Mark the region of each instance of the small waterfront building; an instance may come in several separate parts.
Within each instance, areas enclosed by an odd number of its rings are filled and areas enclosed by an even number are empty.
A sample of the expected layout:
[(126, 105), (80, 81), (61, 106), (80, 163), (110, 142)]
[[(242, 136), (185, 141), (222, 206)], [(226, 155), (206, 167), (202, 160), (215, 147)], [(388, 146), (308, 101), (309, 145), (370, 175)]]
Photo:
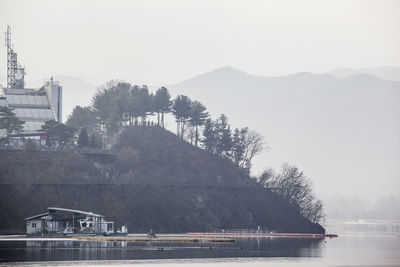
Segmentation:
[(114, 233), (114, 222), (106, 221), (105, 216), (89, 212), (64, 208), (48, 207), (47, 212), (26, 218), (26, 232), (27, 236), (50, 236), (90, 234), (109, 234)]

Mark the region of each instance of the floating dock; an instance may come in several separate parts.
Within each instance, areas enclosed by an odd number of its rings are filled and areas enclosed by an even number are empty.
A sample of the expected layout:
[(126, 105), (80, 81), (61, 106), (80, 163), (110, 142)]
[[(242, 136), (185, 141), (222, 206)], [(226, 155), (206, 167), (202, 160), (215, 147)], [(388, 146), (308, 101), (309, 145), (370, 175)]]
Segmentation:
[(244, 237), (276, 237), (297, 238), (331, 238), (338, 237), (338, 235), (336, 234), (320, 234), (298, 233), (207, 233), (193, 232), (191, 233), (187, 233), (187, 235), (192, 236), (199, 236), (206, 237), (204, 236), (215, 237), (227, 237), (231, 238)]
[[(202, 236), (171, 236), (166, 236), (149, 237), (145, 236), (73, 236), (72, 239), (76, 240), (89, 241), (98, 242), (117, 241), (138, 242), (203, 242), (207, 243), (218, 242), (234, 242), (234, 239), (226, 237)], [(64, 238), (70, 238), (67, 236)]]

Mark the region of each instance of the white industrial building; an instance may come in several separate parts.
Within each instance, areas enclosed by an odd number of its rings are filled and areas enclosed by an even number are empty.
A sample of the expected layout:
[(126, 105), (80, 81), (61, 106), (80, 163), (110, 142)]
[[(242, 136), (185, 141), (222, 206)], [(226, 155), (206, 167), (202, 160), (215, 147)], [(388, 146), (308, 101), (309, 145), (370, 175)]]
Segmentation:
[(51, 80), (38, 89), (14, 89), (4, 88), (0, 85), (1, 94), (0, 105), (9, 107), (13, 109), (19, 119), (25, 122), (23, 126), (23, 129), (20, 135), (25, 137), (30, 136), (34, 137), (35, 136), (39, 137), (43, 133), (41, 130), (42, 125), (47, 121), (54, 120), (58, 122), (62, 122), (62, 86), (60, 86), (58, 82)]
[[(17, 59), (17, 54), (11, 41), (11, 29), (8, 25), (7, 28), (5, 44), (7, 48), (7, 87), (0, 86), (0, 106), (6, 106), (13, 109), (19, 119), (24, 122), (22, 132), (17, 134), (13, 134), (11, 138), (11, 143), (18, 146), (21, 140), (28, 138), (37, 140), (41, 142), (45, 141), (45, 133), (41, 130), (42, 126), (46, 121), (53, 120), (62, 123), (62, 86), (52, 78), (41, 87), (37, 89), (31, 89), (25, 88), (25, 68), (20, 65)], [(0, 137), (4, 136), (4, 130), (2, 134), (0, 131)]]

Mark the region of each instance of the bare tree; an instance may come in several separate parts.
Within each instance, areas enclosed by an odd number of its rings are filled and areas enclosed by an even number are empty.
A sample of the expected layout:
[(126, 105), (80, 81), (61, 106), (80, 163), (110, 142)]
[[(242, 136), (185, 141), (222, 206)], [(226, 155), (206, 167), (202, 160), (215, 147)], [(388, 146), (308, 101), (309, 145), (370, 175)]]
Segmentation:
[(303, 210), (302, 214), (311, 221), (313, 222), (320, 223), (324, 223), (326, 218), (323, 207), (323, 203), (320, 199), (316, 199), (312, 196), (309, 201), (310, 202), (305, 203), (302, 210)]
[(263, 186), (277, 193), (298, 209), (303, 216), (311, 221), (316, 223), (323, 222), (325, 218), (325, 215), (323, 211), (323, 202), (315, 197), (312, 190), (312, 183), (310, 179), (304, 175), (305, 174), (295, 166), (293, 166), (286, 163), (282, 165), (281, 174), (275, 174), (272, 169), (267, 169), (258, 179)]
[(241, 135), (243, 150), (243, 158), (239, 166), (243, 168), (250, 169), (252, 165), (252, 159), (258, 154), (267, 148), (263, 136), (254, 131), (250, 130), (247, 127), (243, 129), (242, 128)]

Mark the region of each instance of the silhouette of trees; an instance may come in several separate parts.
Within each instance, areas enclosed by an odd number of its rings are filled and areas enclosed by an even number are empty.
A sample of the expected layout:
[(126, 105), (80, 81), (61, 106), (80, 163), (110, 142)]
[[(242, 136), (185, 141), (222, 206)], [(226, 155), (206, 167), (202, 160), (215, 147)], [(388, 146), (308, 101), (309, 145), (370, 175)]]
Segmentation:
[[(252, 159), (266, 148), (263, 137), (257, 133), (246, 128), (236, 129), (232, 133), (226, 114), (221, 114), (214, 122), (210, 119), (206, 107), (200, 102), (196, 100), (192, 101), (188, 96), (178, 95), (172, 102), (168, 89), (164, 87), (159, 88), (154, 94), (150, 93), (146, 85), (139, 86), (112, 80), (99, 89), (93, 98), (91, 107), (76, 107), (68, 120), (67, 124), (79, 128), (85, 127), (100, 129), (105, 128), (107, 133), (112, 136), (118, 133), (124, 125), (148, 125), (147, 116), (157, 113), (157, 125), (165, 126), (165, 114), (171, 111), (177, 123), (177, 135), (184, 140), (185, 136), (193, 145), (198, 146), (200, 140), (207, 151), (230, 159), (243, 169), (250, 170)], [(203, 129), (203, 138), (200, 138), (200, 129)]]
[(165, 114), (169, 112), (171, 107), (170, 94), (167, 88), (163, 87), (157, 90), (155, 94), (149, 92), (147, 85), (140, 86), (136, 85), (132, 85), (128, 83), (115, 81), (110, 81), (97, 91), (92, 100), (92, 105), (91, 107), (97, 118), (99, 124), (106, 129), (109, 134), (113, 135), (119, 132), (123, 125), (147, 125), (147, 116), (157, 113), (157, 125), (165, 126), (164, 119)]
[(41, 126), (42, 131), (43, 131), (47, 133), (47, 145), (50, 146), (67, 146), (72, 144), (73, 142), (74, 133), (75, 129), (67, 126), (65, 124), (59, 123), (54, 120), (50, 120), (45, 122), (45, 124)]
[(312, 183), (310, 179), (304, 175), (305, 174), (295, 166), (284, 163), (280, 173), (276, 175), (272, 169), (266, 169), (258, 179), (260, 184), (281, 196), (291, 204), (298, 209), (303, 216), (313, 222), (318, 223), (323, 222), (325, 218), (325, 215), (323, 211), (323, 202), (315, 197), (312, 190)]
[[(165, 128), (165, 113), (172, 112), (177, 124), (177, 136), (188, 141), (196, 146), (201, 142), (204, 149), (220, 156), (230, 159), (240, 167), (249, 171), (251, 167), (252, 158), (265, 149), (265, 145), (263, 137), (257, 133), (246, 128), (236, 129), (232, 132), (227, 116), (223, 113), (214, 121), (210, 119), (206, 107), (200, 102), (196, 100), (192, 101), (188, 96), (179, 95), (172, 101), (168, 89), (164, 87), (159, 88), (154, 94), (150, 93), (146, 85), (140, 86), (113, 80), (108, 82), (98, 90), (93, 98), (91, 107), (76, 107), (68, 119), (67, 124), (77, 128), (86, 127), (92, 133), (97, 134), (102, 131), (91, 131), (91, 129), (105, 129), (113, 141), (124, 126), (143, 125), (154, 125), (147, 122), (147, 116), (157, 114), (157, 125)], [(90, 145), (95, 143), (89, 140)]]
[(95, 111), (101, 125), (106, 128), (106, 129), (110, 135), (116, 134), (122, 125), (124, 112), (128, 108), (129, 92), (129, 88), (125, 84), (113, 80), (106, 83), (103, 87), (99, 89), (95, 95), (92, 100), (92, 107), (94, 111)]
[(214, 125), (214, 122), (209, 118), (210, 119), (206, 119), (204, 126), (203, 135), (203, 139), (201, 140), (205, 149), (206, 150), (212, 153), (215, 153), (216, 143), (216, 133)]
[(205, 127), (203, 133), (203, 139), (202, 141), (206, 150), (221, 156), (228, 156), (232, 145), (230, 126), (228, 123), (228, 119), (226, 115), (222, 114), (217, 120), (213, 121), (210, 119), (205, 120)]
[(219, 118), (215, 121), (215, 127), (216, 149), (215, 147), (216, 154), (227, 157), (230, 157), (232, 145), (232, 142), (230, 126), (228, 123), (228, 119), (226, 115), (225, 114), (221, 114)]
[(232, 139), (232, 152), (231, 154), (233, 162), (238, 166), (243, 162), (245, 150), (245, 137), (246, 133), (248, 130), (248, 128), (243, 128), (240, 130), (237, 128), (235, 128)]
[(194, 139), (195, 137), (195, 146), (198, 146), (199, 136), (199, 127), (203, 126), (205, 122), (209, 115), (210, 114), (206, 111), (206, 107), (203, 104), (196, 100), (191, 103), (189, 114), (190, 119), (189, 120), (190, 124), (195, 128)]
[(222, 113), (217, 120), (213, 121), (210, 118), (205, 121), (202, 141), (204, 148), (208, 151), (230, 159), (236, 164), (249, 172), (252, 165), (252, 159), (266, 148), (265, 142), (263, 136), (251, 130), (247, 127), (240, 129), (236, 128), (232, 134), (227, 116)]
[(138, 125), (139, 123), (138, 119), (141, 118), (141, 121), (142, 125), (146, 125), (146, 116), (153, 112), (152, 111), (151, 100), (151, 96), (149, 93), (148, 88), (146, 85), (140, 86), (136, 85), (132, 86), (130, 98), (131, 99), (130, 104), (130, 109), (132, 113), (135, 120), (135, 124)]
[(19, 133), (22, 131), (24, 122), (17, 118), (15, 112), (14, 114), (14, 109), (10, 108), (6, 106), (0, 106), (0, 130), (4, 130), (5, 132), (6, 137), (7, 137), (11, 134), (15, 133)]
[[(166, 113), (170, 111), (172, 103), (170, 99), (172, 97), (171, 96), (167, 88), (163, 87), (161, 87), (161, 88), (157, 90), (154, 96), (154, 111), (157, 112), (157, 125), (160, 125), (160, 122), (163, 128), (165, 128), (164, 120), (165, 114)], [(161, 122), (160, 119), (160, 113), (161, 115)]]
[(177, 123), (177, 135), (183, 139), (184, 136), (185, 126), (190, 116), (192, 102), (189, 97), (188, 97), (184, 95), (180, 95), (176, 97), (172, 106), (172, 112), (174, 116)]
[(66, 124), (68, 126), (77, 129), (86, 128), (93, 129), (97, 129), (99, 125), (99, 122), (95, 112), (90, 106), (84, 107), (82, 107), (78, 105), (74, 108), (72, 112), (68, 117)]

